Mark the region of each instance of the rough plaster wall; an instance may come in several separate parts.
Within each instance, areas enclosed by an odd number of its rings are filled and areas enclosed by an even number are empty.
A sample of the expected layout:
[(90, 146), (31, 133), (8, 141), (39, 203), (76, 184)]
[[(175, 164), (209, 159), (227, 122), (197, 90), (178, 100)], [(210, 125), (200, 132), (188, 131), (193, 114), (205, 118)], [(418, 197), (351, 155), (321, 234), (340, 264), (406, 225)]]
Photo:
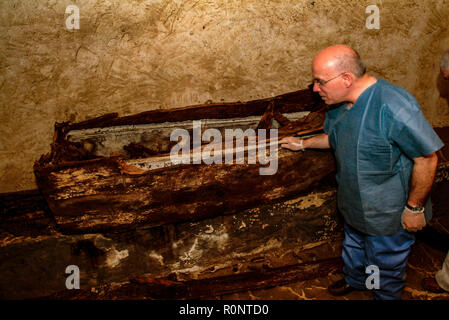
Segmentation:
[[(176, 107), (200, 103), (257, 99), (304, 88), (310, 83), (310, 61), (318, 50), (335, 43), (346, 43), (358, 49), (372, 73), (402, 86), (415, 94), (430, 122), (435, 126), (449, 125), (449, 110), (447, 98), (441, 98), (437, 88), (439, 55), (449, 46), (449, 34), (447, 20), (449, 13), (449, 0), (430, 1), (388, 0), (351, 1), (313, 0), (306, 1), (230, 0), (159, 0), (137, 1), (1, 0), (0, 6), (0, 193), (35, 188), (32, 164), (42, 154), (49, 151), (55, 121), (77, 121), (111, 112), (127, 115), (152, 109)], [(380, 9), (380, 30), (365, 29), (365, 7), (376, 3)], [(67, 30), (65, 8), (74, 3), (80, 8), (80, 30)], [(440, 87), (448, 87), (440, 78)]]

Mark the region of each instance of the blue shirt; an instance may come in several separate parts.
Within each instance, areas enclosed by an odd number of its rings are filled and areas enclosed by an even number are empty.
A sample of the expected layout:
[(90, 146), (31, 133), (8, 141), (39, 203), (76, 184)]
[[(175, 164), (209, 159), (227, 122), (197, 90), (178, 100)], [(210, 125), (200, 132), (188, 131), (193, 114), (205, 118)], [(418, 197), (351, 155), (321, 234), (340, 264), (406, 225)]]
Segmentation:
[[(392, 235), (402, 230), (401, 216), (408, 197), (409, 187), (413, 165), (413, 158), (430, 154), (440, 149), (443, 144), (424, 116), (416, 99), (404, 89), (378, 78), (376, 83), (367, 88), (349, 110), (346, 104), (326, 112), (324, 130), (329, 136), (329, 142), (336, 155), (338, 191), (337, 196), (339, 209), (347, 223), (358, 230), (369, 235)], [(431, 206), (430, 198), (426, 201), (425, 210), (427, 222), (431, 217)]]

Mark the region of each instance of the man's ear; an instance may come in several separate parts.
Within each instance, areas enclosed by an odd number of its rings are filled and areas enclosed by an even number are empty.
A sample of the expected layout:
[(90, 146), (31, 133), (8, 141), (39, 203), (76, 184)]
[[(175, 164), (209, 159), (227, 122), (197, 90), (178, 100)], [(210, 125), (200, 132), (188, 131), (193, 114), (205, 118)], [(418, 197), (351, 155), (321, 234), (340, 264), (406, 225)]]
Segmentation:
[(354, 81), (354, 75), (348, 72), (346, 72), (341, 75), (343, 76), (341, 76), (344, 81), (346, 88), (347, 88), (351, 87)]

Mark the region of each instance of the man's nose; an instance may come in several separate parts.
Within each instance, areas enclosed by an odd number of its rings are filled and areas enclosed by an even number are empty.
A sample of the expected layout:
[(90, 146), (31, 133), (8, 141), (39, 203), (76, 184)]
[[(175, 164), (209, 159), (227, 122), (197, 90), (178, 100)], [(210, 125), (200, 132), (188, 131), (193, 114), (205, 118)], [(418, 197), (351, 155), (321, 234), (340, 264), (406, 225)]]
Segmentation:
[(313, 90), (314, 92), (318, 92), (320, 91), (320, 87), (318, 83), (319, 82), (314, 82), (313, 85)]

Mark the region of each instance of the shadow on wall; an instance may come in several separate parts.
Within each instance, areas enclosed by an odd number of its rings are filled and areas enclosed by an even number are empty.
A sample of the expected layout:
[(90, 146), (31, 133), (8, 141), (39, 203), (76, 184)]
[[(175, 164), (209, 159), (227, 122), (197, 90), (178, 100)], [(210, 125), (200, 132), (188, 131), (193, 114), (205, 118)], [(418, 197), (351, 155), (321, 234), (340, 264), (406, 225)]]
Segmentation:
[(444, 78), (441, 73), (441, 72), (438, 73), (437, 82), (437, 87), (440, 94), (440, 97), (446, 100), (448, 106), (449, 108), (449, 80), (444, 79)]

